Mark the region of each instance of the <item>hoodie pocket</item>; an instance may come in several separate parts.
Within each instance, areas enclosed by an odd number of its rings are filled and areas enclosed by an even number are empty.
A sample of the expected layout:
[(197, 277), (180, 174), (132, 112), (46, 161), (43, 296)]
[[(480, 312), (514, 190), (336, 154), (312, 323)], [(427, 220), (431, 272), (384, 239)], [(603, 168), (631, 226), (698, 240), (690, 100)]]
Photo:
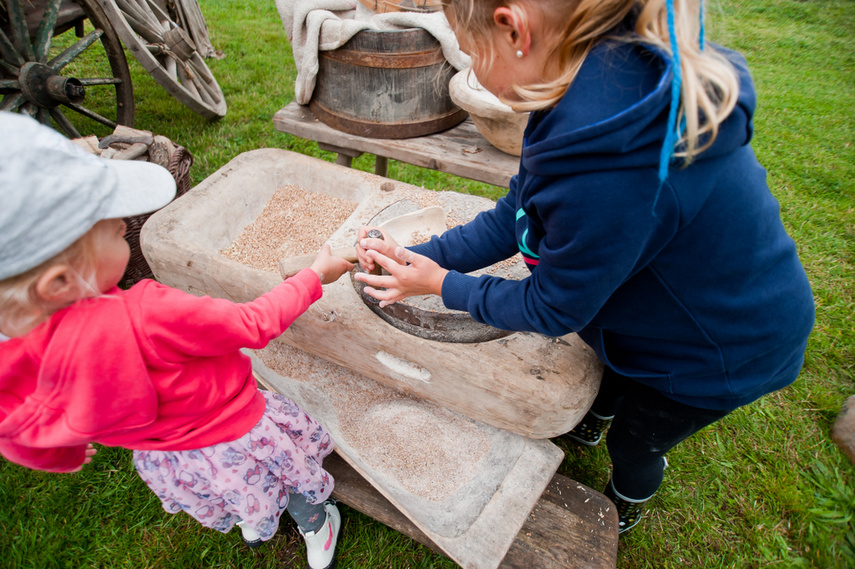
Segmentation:
[(632, 365), (626, 365), (620, 361), (626, 358), (620, 354), (620, 350), (611, 345), (607, 342), (606, 335), (601, 328), (589, 326), (582, 336), (593, 348), (603, 363), (619, 374), (638, 381), (664, 393), (674, 393), (672, 374), (668, 372), (658, 372)]

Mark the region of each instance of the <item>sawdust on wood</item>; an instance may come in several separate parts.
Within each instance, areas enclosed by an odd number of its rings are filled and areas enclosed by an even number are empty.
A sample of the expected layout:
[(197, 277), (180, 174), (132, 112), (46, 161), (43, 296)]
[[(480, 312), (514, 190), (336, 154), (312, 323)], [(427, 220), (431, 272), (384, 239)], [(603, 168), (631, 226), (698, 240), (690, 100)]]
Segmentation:
[(455, 492), (477, 474), (479, 463), (488, 453), (491, 441), (484, 429), (475, 421), (430, 402), (413, 397), (395, 389), (378, 383), (353, 371), (293, 347), (281, 341), (274, 341), (257, 354), (265, 365), (280, 375), (301, 382), (311, 382), (323, 391), (333, 406), (341, 429), (339, 444), (346, 444), (377, 472), (395, 481), (408, 492), (425, 500), (440, 502), (452, 497)]

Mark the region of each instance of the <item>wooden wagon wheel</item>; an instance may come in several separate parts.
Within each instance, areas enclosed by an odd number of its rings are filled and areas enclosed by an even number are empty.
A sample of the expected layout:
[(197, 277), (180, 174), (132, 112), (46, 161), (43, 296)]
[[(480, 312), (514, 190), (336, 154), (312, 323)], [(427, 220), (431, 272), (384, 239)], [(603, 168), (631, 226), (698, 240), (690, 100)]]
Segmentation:
[(155, 80), (180, 102), (204, 118), (217, 118), (225, 115), (227, 108), (224, 96), (214, 77), (196, 48), (188, 32), (170, 16), (163, 0), (98, 0), (125, 45)]
[[(96, 0), (0, 0), (0, 110), (25, 113), (48, 125), (53, 121), (66, 135), (73, 138), (96, 131), (110, 132), (119, 124), (132, 126), (134, 119), (134, 99), (131, 78), (122, 45), (110, 22)], [(72, 29), (76, 32), (77, 41), (64, 32)], [(86, 34), (84, 26), (87, 19), (93, 29)]]

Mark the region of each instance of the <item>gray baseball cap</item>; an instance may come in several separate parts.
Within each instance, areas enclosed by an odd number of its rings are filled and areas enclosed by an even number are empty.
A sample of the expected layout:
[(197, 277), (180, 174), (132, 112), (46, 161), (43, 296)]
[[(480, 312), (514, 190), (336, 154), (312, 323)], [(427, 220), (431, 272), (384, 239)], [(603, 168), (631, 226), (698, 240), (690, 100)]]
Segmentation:
[(176, 181), (167, 169), (152, 163), (128, 160), (106, 160), (86, 152), (56, 131), (27, 116), (9, 112), (0, 112), (0, 280), (22, 274), (66, 249), (100, 220), (140, 215), (163, 207), (175, 197)]

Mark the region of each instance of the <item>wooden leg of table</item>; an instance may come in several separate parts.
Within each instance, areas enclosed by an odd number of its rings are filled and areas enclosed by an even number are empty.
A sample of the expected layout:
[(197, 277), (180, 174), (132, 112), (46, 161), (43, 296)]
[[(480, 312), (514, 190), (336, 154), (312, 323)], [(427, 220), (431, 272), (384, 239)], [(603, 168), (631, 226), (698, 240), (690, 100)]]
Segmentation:
[(388, 169), (388, 159), (389, 158), (377, 155), (375, 162), (375, 174), (383, 177), (387, 177)]
[(362, 152), (349, 148), (318, 142), (319, 148), (323, 150), (337, 153), (336, 163), (343, 166), (351, 167), (353, 158), (357, 158), (362, 155)]
[(341, 166), (351, 167), (353, 158), (341, 153), (337, 153), (336, 163)]

